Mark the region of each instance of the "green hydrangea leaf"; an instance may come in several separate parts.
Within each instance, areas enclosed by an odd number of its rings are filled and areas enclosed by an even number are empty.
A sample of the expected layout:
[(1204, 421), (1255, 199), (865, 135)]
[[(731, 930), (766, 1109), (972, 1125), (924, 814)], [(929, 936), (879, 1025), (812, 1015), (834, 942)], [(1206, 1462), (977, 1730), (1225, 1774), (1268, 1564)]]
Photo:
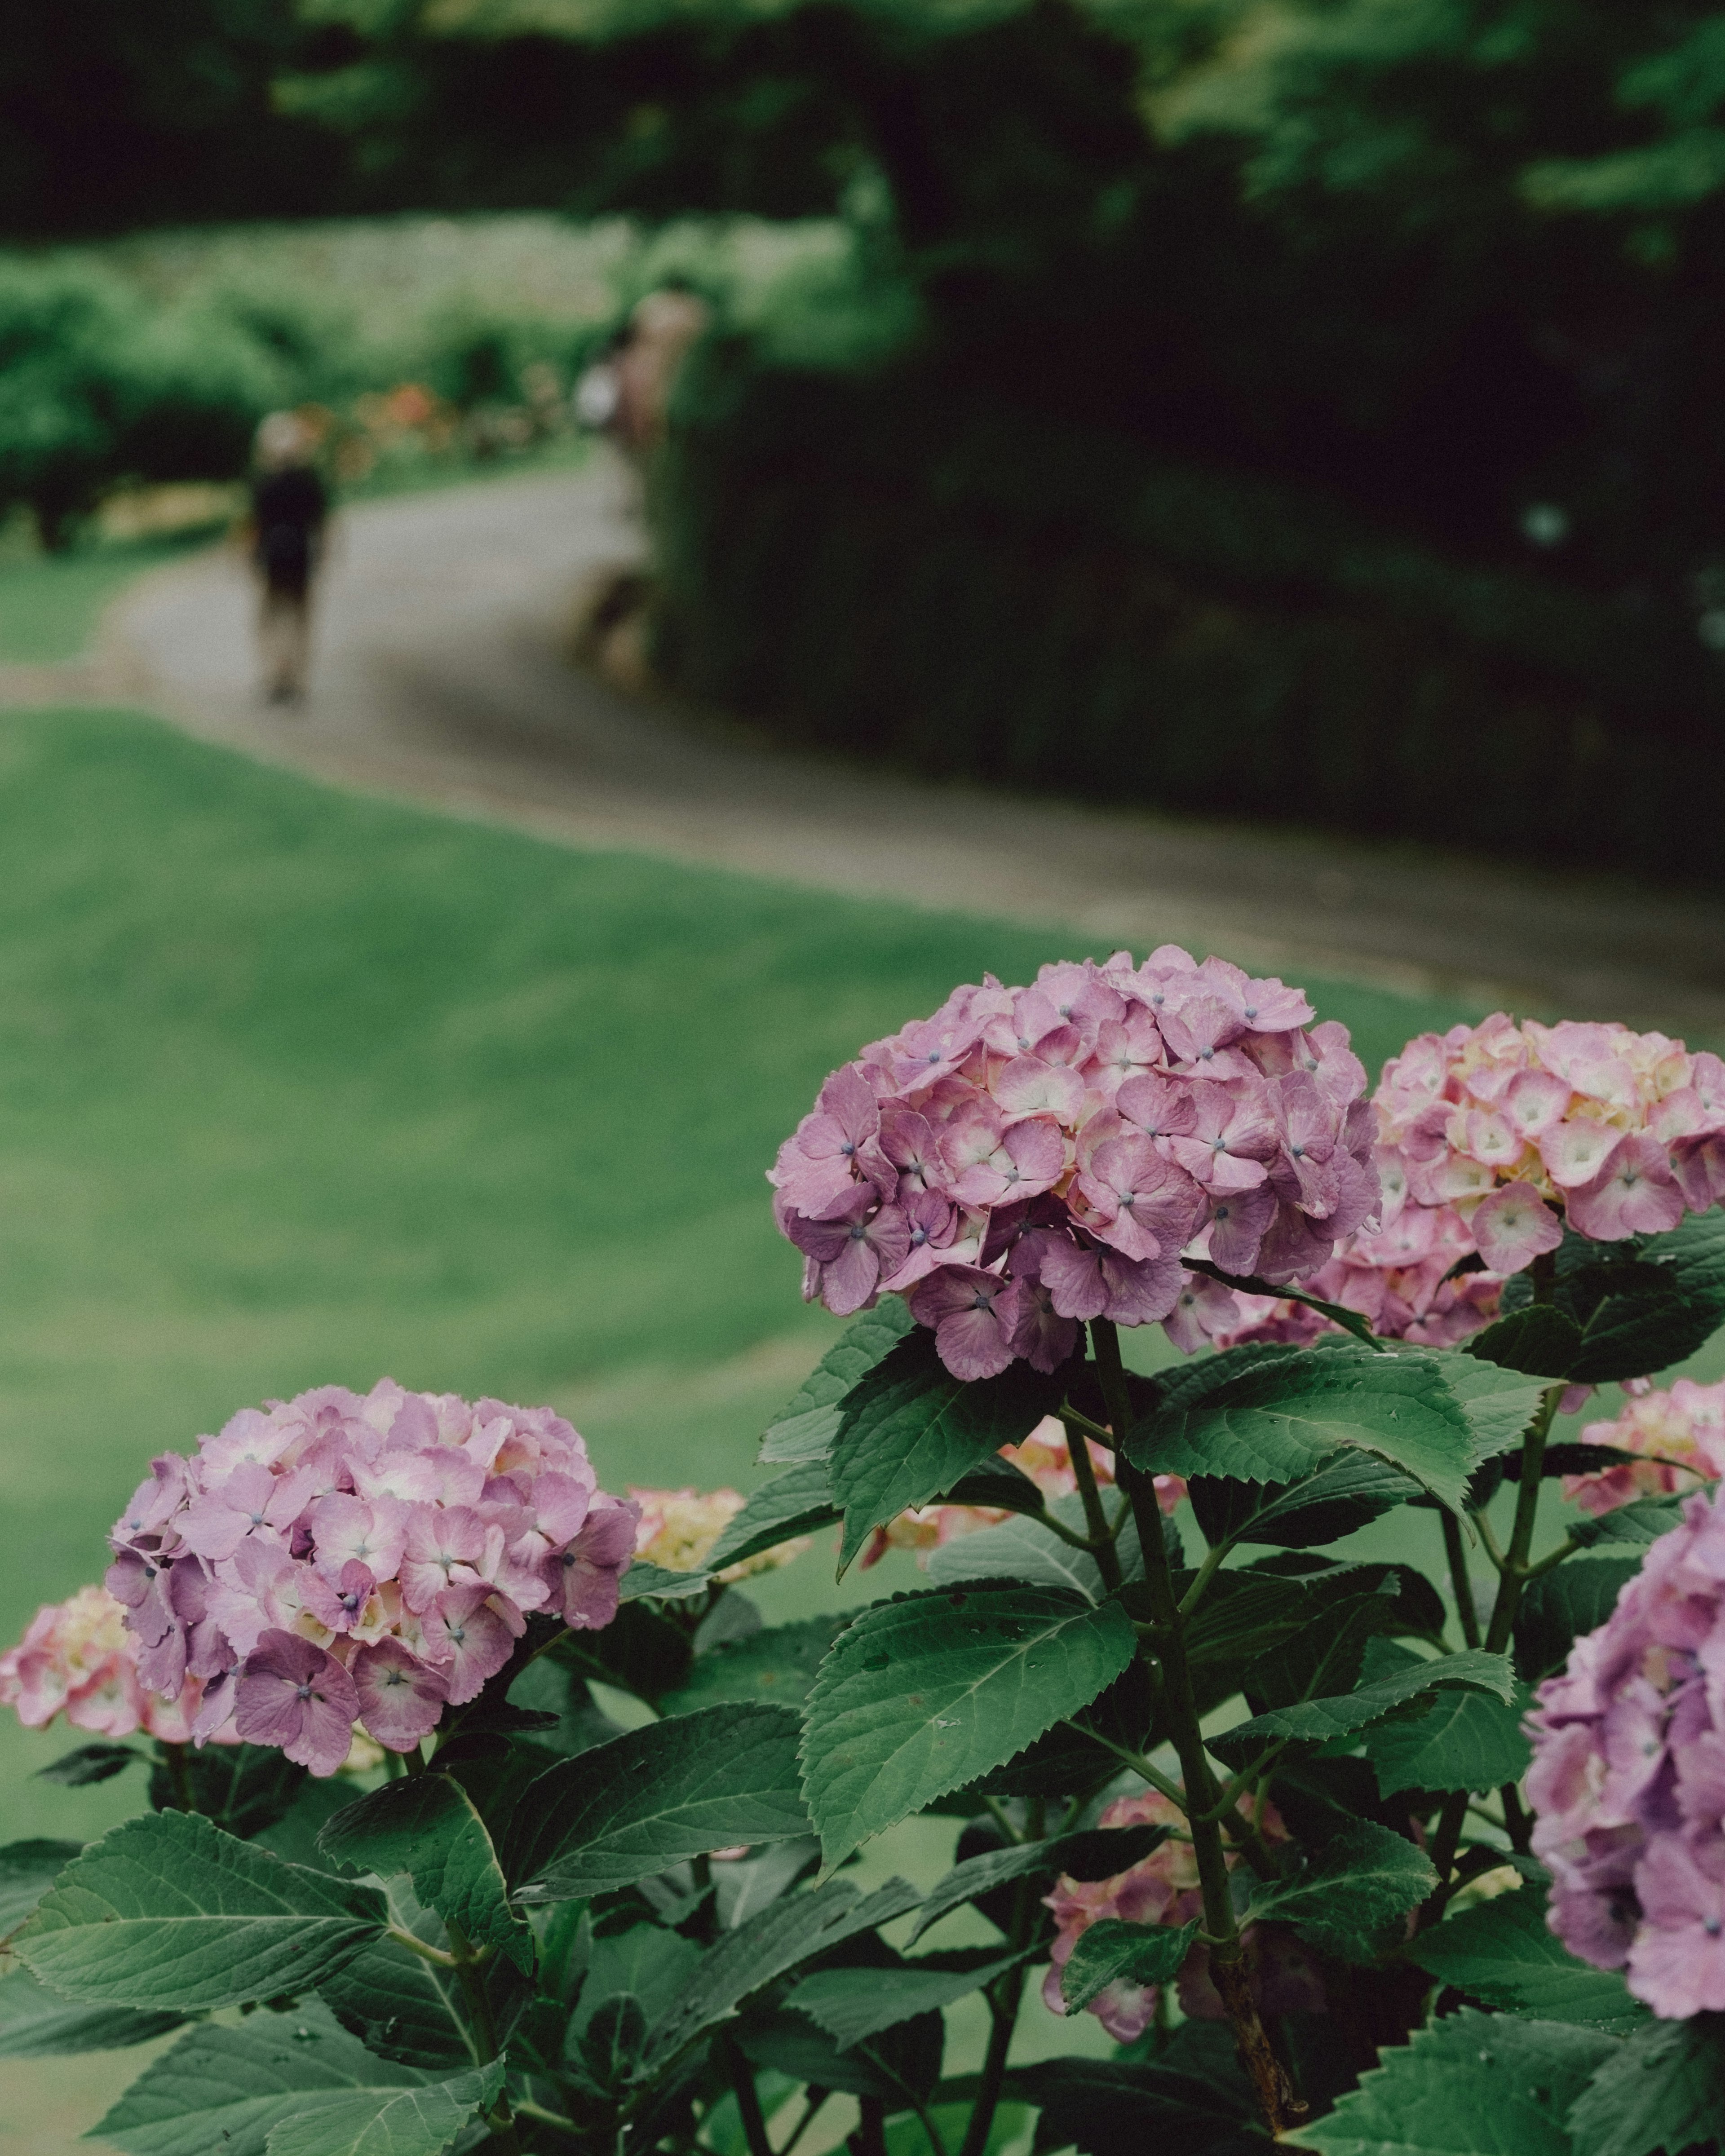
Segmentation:
[(758, 1456), (764, 1465), (825, 1458), (831, 1450), (840, 1425), (839, 1405), (859, 1383), (916, 1325), (903, 1299), (890, 1295), (853, 1321), (838, 1342), (828, 1351), (793, 1398), (773, 1417), (762, 1440)]
[(1014, 1966), (1022, 1957), (1010, 1953), (1004, 1957), (985, 1957), (969, 1968), (953, 1969), (908, 1964), (889, 1969), (873, 1968), (838, 1969), (818, 1972), (804, 1979), (787, 1997), (786, 2006), (810, 2018), (844, 2051), (919, 2014), (937, 2011), (981, 1989)]
[(525, 1922), (509, 1906), (504, 1875), (489, 1831), (467, 1791), (449, 1775), (427, 1773), (391, 1782), (337, 1812), (325, 1824), (317, 1838), (319, 1849), (333, 1862), (387, 1878), (404, 1874), (412, 1880), (417, 1900), (454, 1926), (474, 1943), (506, 1953), (527, 1973), (533, 1968), (533, 1938)]
[(1209, 1545), (1227, 1542), (1293, 1548), (1315, 1548), (1353, 1533), (1395, 1506), (1420, 1495), (1420, 1484), (1370, 1453), (1351, 1451), (1337, 1455), (1297, 1484), (1267, 1486), (1203, 1476), (1192, 1479), (1188, 1491), (1198, 1522)]
[(62, 1870), (82, 1854), (84, 1844), (54, 1840), (29, 1840), (0, 1847), (0, 1940), (11, 1933), (33, 1911)]
[(1402, 1348), (1378, 1352), (1343, 1342), (1322, 1353), (1241, 1348), (1205, 1359), (1168, 1384), (1161, 1409), (1134, 1430), (1127, 1449), (1134, 1464), (1145, 1472), (1214, 1476), (1279, 1486), (1302, 1481), (1344, 1446), (1373, 1452), (1446, 1504), (1459, 1505), (1477, 1452), (1470, 1414), (1445, 1379), (1440, 1358), (1430, 1351)]
[(1596, 1629), (1608, 1620), (1625, 1584), (1640, 1571), (1641, 1559), (1634, 1556), (1603, 1556), (1571, 1559), (1527, 1584), (1515, 1625), (1515, 1659), (1519, 1673), (1532, 1685), (1562, 1669), (1576, 1638)]
[(1373, 1768), (1380, 1794), (1387, 1798), (1403, 1790), (1484, 1791), (1521, 1780), (1531, 1760), (1531, 1747), (1521, 1725), (1532, 1698), (1524, 1685), (1507, 1703), (1480, 1691), (1459, 1690), (1440, 1692), (1423, 1716), (1382, 1722), (1363, 1732), (1363, 1750)]
[(1106, 1880), (1140, 1862), (1168, 1838), (1167, 1827), (1140, 1825), (1129, 1827), (1087, 1830), (1037, 1843), (1019, 1844), (983, 1851), (959, 1863), (942, 1876), (924, 1900), (910, 1939), (911, 1945), (942, 1917), (956, 1908), (1019, 1877), (1032, 1874), (1050, 1880), (1063, 1874), (1084, 1881)]
[(840, 1571), (860, 1552), (870, 1532), (906, 1510), (942, 1496), (1006, 1444), (1019, 1442), (1059, 1405), (1065, 1388), (1061, 1378), (1043, 1376), (1019, 1361), (996, 1378), (966, 1383), (952, 1376), (938, 1358), (932, 1331), (920, 1327), (900, 1342), (845, 1397), (831, 1456), (832, 1496), (845, 1515)]
[(1679, 2156), (1686, 2150), (1725, 2145), (1725, 2014), (1710, 2013), (1681, 2022), (1661, 2020), (1647, 2023), (1605, 2059), (1568, 2116), (1574, 2156)]
[(731, 2017), (742, 2001), (807, 1960), (890, 1922), (917, 1905), (918, 1889), (896, 1877), (870, 1894), (861, 1896), (845, 1881), (832, 1879), (813, 1892), (789, 1895), (726, 1935), (708, 1952), (673, 2005), (655, 2021), (648, 2035), (644, 2064), (649, 2072), (660, 2069), (706, 2030)]
[(1514, 1695), (1515, 1675), (1507, 1657), (1473, 1650), (1426, 1661), (1388, 1676), (1378, 1677), (1343, 1695), (1305, 1700), (1271, 1710), (1236, 1726), (1213, 1740), (1209, 1748), (1235, 1767), (1242, 1768), (1266, 1745), (1279, 1738), (1322, 1742), (1368, 1726), (1424, 1692), (1458, 1686), (1484, 1691), (1507, 1702)]
[(1507, 1369), (1553, 1380), (1566, 1378), (1581, 1351), (1583, 1332), (1574, 1319), (1550, 1304), (1530, 1305), (1502, 1317), (1468, 1340), (1460, 1352)]
[(1289, 1923), (1312, 1943), (1342, 1959), (1369, 1959), (1395, 1940), (1400, 1920), (1426, 1900), (1438, 1885), (1436, 1872), (1426, 1856), (1402, 1835), (1370, 1820), (1352, 1822), (1322, 1848), (1303, 1870), (1286, 1878), (1252, 1884), (1249, 1917)]
[(1117, 1603), (1093, 1607), (1070, 1591), (982, 1582), (973, 1586), (899, 1598), (865, 1612), (835, 1641), (808, 1701), (802, 1753), (808, 1802), (829, 1870), (865, 1841), (947, 1792), (975, 1781), (1021, 1751), (1055, 1724), (1086, 1707), (1133, 1660), (1137, 1642), (1132, 1623)]
[(182, 2016), (172, 2011), (149, 2012), (120, 2007), (91, 2007), (71, 2005), (36, 1982), (26, 1971), (19, 1969), (0, 1981), (0, 2058), (41, 2057), (121, 2048), (151, 2041), (180, 2026)]
[(623, 1604), (648, 1597), (674, 1599), (685, 1599), (706, 1591), (709, 1579), (706, 1571), (676, 1572), (635, 1558), (623, 1573), (619, 1594)]
[(1551, 2022), (1488, 2016), (1466, 2008), (1414, 2032), (1407, 2046), (1384, 2051), (1379, 2067), (1363, 2075), (1358, 2087), (1340, 2098), (1330, 2113), (1282, 2135), (1284, 2142), (1329, 2156), (1571, 2156), (1565, 2118), (1593, 2073), (1616, 2049), (1615, 2038)]
[(63, 1871), (13, 1943), (18, 1956), (39, 1979), (73, 2001), (162, 2010), (214, 2008), (295, 1993), (357, 1953), (383, 1929), (386, 1904), (377, 1892), (288, 1864), (257, 1846), (239, 1841), (194, 1815), (166, 1812), (130, 1820), (94, 1845)]
[(1087, 1927), (1078, 1939), (1060, 1976), (1060, 1994), (1069, 2013), (1081, 2010), (1117, 1979), (1147, 1987), (1169, 1983), (1178, 1974), (1201, 1926), (1196, 1918), (1182, 1926), (1155, 1925), (1106, 1918)]
[(1164, 2051), (1153, 2061), (1059, 2057), (1008, 2071), (1006, 2090), (1040, 2107), (1039, 2133), (1045, 2148), (1076, 2147), (1081, 2156), (1145, 2156), (1145, 2151), (1176, 2152), (1182, 2156), (1236, 2156), (1236, 2152), (1269, 2149), (1250, 2090), (1237, 2067), (1230, 2032), (1224, 2026), (1189, 2022), (1178, 2030)]
[(360, 2090), (308, 2096), (295, 2112), (270, 2129), (265, 2143), (266, 2156), (440, 2156), (469, 2123), (494, 2103), (502, 2085), (505, 2065), (499, 2060), (443, 2082), (411, 2088)]
[[(1014, 1517), (945, 1543), (931, 1553), (927, 1577), (937, 1587), (952, 1587), (982, 1579), (1011, 1578), (1028, 1584), (1068, 1589), (1095, 1604), (1106, 1599), (1108, 1591), (1095, 1557), (1059, 1539), (1031, 1517)], [(1142, 1557), (1133, 1524), (1128, 1520), (1116, 1546), (1124, 1579), (1142, 1578)], [(1086, 1526), (1081, 1500), (1075, 1494), (1055, 1498), (1045, 1509), (1064, 1525), (1081, 1532)]]
[(145, 1755), (128, 1744), (95, 1742), (79, 1746), (36, 1771), (36, 1778), (74, 1788), (97, 1785), (145, 1759)]
[[(343, 1966), (319, 1978), (317, 1994), (344, 2026), (377, 2055), (439, 2076), (462, 2070), (472, 2062), (472, 2051), (460, 2016), (465, 2005), (459, 1979), (388, 1935), (368, 1944)], [(393, 1922), (428, 1944), (446, 1949), (448, 1935), (435, 1912), (420, 1910), (406, 1881), (392, 1881), (389, 1900)]]
[(1646, 2020), (1646, 2011), (1630, 1997), (1620, 1973), (1594, 1969), (1574, 1957), (1548, 1928), (1546, 1892), (1531, 1882), (1451, 1915), (1409, 1945), (1406, 1956), (1439, 1980), (1486, 2006), (1547, 2020), (1625, 2033)]
[(799, 1725), (795, 1713), (778, 1707), (725, 1704), (651, 1723), (557, 1764), (531, 1784), (519, 1803), (505, 1850), (506, 1869), (522, 1903), (570, 1899), (611, 1891), (713, 1850), (807, 1835), (810, 1825), (800, 1792), (797, 1753)]
[(716, 1645), (693, 1660), (685, 1681), (660, 1701), (661, 1712), (668, 1715), (686, 1714), (726, 1701), (800, 1707), (836, 1634), (849, 1619), (832, 1614), (763, 1630)]
[(286, 2013), (256, 2012), (239, 2027), (196, 2026), (132, 2084), (94, 2130), (100, 2141), (139, 2156), (267, 2156), (270, 2133), (319, 2100), (364, 2091), (386, 2094), (427, 2087), (425, 2076), (375, 2057), (315, 2001)]
[(1683, 1499), (1675, 1493), (1640, 1498), (1603, 1515), (1576, 1521), (1569, 1526), (1569, 1537), (1584, 1548), (1620, 1543), (1644, 1548), (1681, 1524)]
[(835, 1522), (841, 1515), (832, 1496), (830, 1468), (824, 1457), (802, 1462), (752, 1491), (742, 1510), (733, 1517), (708, 1553), (702, 1568), (710, 1576), (783, 1542)]

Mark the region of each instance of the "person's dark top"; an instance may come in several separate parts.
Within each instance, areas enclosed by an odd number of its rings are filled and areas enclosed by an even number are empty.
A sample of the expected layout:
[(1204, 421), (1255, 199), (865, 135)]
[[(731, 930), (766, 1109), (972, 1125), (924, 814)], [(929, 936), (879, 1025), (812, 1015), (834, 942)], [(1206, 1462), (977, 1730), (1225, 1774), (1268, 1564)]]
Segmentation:
[(302, 596), (308, 586), (317, 540), (328, 513), (328, 494), (316, 470), (309, 465), (294, 465), (257, 477), (251, 490), (256, 559), (271, 590)]

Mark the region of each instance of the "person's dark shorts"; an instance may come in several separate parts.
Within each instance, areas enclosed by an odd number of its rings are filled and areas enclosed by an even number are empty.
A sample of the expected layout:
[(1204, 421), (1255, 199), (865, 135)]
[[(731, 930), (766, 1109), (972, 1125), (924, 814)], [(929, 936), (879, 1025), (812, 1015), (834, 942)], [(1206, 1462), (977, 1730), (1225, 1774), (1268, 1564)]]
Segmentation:
[(297, 526), (274, 526), (264, 530), (259, 540), (257, 559), (270, 595), (303, 600), (308, 593), (311, 567), (311, 547), (309, 532)]

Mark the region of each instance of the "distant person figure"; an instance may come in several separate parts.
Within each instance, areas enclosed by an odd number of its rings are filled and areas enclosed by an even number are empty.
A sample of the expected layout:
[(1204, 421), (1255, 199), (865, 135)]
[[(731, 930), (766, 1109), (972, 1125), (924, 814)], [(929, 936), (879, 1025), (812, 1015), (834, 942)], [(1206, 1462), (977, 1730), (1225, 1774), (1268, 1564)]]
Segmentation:
[(258, 429), (251, 497), (252, 554), (262, 585), (259, 633), (266, 695), (271, 702), (295, 702), (305, 694), (310, 644), (311, 588), (321, 557), (330, 506), (328, 493), (314, 463), (316, 438), (303, 420), (292, 412), (278, 412), (265, 418)]
[(623, 448), (638, 462), (644, 462), (665, 439), (672, 389), (683, 358), (711, 325), (711, 311), (701, 297), (680, 280), (671, 280), (642, 299), (631, 311), (627, 336), (610, 362), (615, 377), (616, 398), (610, 429)]

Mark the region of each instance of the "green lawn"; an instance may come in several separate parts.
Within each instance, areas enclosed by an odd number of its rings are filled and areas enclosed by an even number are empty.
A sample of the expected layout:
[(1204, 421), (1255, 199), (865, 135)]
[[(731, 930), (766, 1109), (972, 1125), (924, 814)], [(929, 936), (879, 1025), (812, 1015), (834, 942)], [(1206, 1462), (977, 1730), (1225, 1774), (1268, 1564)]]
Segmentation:
[[(130, 713), (0, 714), (0, 1494), (12, 1558), (0, 1582), (0, 1640), (15, 1638), (36, 1604), (100, 1573), (105, 1530), (153, 1451), (186, 1448), (239, 1405), (333, 1378), (363, 1388), (386, 1370), (408, 1384), (555, 1402), (585, 1430), (605, 1483), (748, 1481), (756, 1435), (835, 1329), (798, 1301), (798, 1260), (773, 1231), (762, 1170), (833, 1064), (987, 968), (1010, 979), (1084, 947), (1076, 937), (801, 891), (624, 855), (588, 854), (335, 792), (201, 746)], [(30, 1778), (69, 1740), (0, 1717), (0, 1837), (95, 1835), (137, 1803), (135, 1778), (73, 1792)], [(136, 2057), (0, 2066), (0, 2143), (58, 2153), (136, 2069)], [(1346, 1019), (1370, 1065), (1419, 1029), (1466, 1014), (1460, 1006), (1312, 982), (1322, 1011)], [(824, 1550), (760, 1584), (775, 1616), (916, 1583), (906, 1558), (835, 1590)], [(946, 1830), (911, 1821), (891, 1854), (907, 1863), (904, 1839)], [(1373, 1532), (1425, 1534), (1411, 1515)], [(1037, 2040), (1070, 2046), (1052, 2020)]]
[(89, 650), (100, 613), (111, 599), (141, 572), (174, 558), (193, 545), (208, 543), (207, 531), (184, 539), (157, 539), (84, 546), (62, 554), (23, 553), (0, 559), (0, 664), (48, 664), (74, 660)]
[[(829, 1066), (985, 968), (1021, 979), (1073, 938), (793, 891), (635, 858), (585, 854), (333, 792), (198, 745), (132, 715), (59, 711), (0, 721), (0, 1482), (14, 1558), (0, 1584), (0, 1635), (102, 1568), (102, 1535), (151, 1452), (186, 1446), (241, 1404), (332, 1378), (363, 1387), (385, 1370), (411, 1384), (556, 1402), (577, 1415), (609, 1484), (746, 1477), (756, 1430), (820, 1350), (831, 1322), (798, 1301), (798, 1260), (773, 1230), (762, 1172)], [(69, 1794), (18, 1779), (56, 1740), (23, 1738), (7, 1717), (0, 1737), (8, 1835), (105, 1822), (126, 1785)], [(1339, 987), (1321, 995), (1374, 1060), (1454, 1009)], [(811, 1559), (780, 1591), (817, 1593), (826, 1569)]]

